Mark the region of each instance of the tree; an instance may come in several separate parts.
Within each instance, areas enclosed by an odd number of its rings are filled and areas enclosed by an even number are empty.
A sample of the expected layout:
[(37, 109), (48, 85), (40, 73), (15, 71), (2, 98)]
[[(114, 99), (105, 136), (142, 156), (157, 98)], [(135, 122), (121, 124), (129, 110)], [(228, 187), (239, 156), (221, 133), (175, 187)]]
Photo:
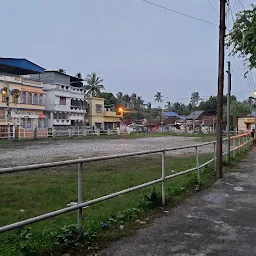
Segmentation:
[(249, 69), (256, 68), (256, 49), (255, 45), (256, 39), (256, 5), (252, 4), (251, 7), (252, 9), (242, 11), (237, 14), (235, 22), (231, 31), (227, 37), (227, 47), (232, 47), (232, 54), (234, 55), (238, 54), (238, 56), (243, 58), (244, 61), (249, 61)]
[(76, 75), (77, 78), (82, 79), (82, 75), (79, 71)]
[(123, 98), (123, 102), (125, 107), (128, 108), (132, 107), (131, 106), (131, 98), (128, 94), (124, 94), (122, 98)]
[(64, 69), (59, 68), (57, 71), (61, 73), (66, 74), (66, 70)]
[(162, 96), (161, 92), (158, 91), (155, 95), (154, 98), (155, 98), (155, 102), (159, 103), (157, 104), (159, 105), (161, 105), (159, 104), (163, 102), (163, 94)]
[(191, 98), (190, 102), (193, 108), (194, 108), (198, 105), (200, 100), (201, 100), (201, 98), (199, 94), (199, 92), (193, 92), (191, 96)]
[(174, 111), (172, 109), (172, 105), (170, 101), (169, 100), (165, 106), (165, 111)]
[(169, 105), (167, 111), (172, 111), (180, 115), (187, 115), (191, 112), (190, 111), (187, 106), (183, 103), (177, 102), (172, 103), (174, 104)]
[(114, 108), (117, 104), (117, 100), (113, 93), (109, 92), (101, 92), (98, 96), (103, 98), (106, 100), (104, 101), (105, 105), (110, 106), (114, 106)]
[[(232, 101), (230, 107), (231, 125), (234, 127), (238, 126), (237, 125), (237, 119), (240, 117), (246, 116), (251, 114), (252, 112), (252, 107), (249, 103), (245, 102), (236, 101)], [(225, 105), (224, 112), (224, 120), (226, 120), (227, 110), (226, 106)]]
[(85, 80), (87, 83), (88, 84), (84, 87), (87, 91), (85, 95), (91, 97), (96, 97), (100, 96), (102, 88), (103, 90), (104, 88), (105, 87), (101, 84), (104, 80), (102, 78), (98, 77), (97, 76), (95, 72), (92, 73), (87, 75), (87, 78), (86, 76)]

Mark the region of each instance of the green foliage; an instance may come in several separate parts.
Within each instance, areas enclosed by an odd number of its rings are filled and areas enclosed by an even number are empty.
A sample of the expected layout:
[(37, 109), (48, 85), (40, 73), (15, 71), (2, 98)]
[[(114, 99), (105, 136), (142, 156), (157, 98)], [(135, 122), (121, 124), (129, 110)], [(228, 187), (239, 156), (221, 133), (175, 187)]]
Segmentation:
[(237, 53), (239, 57), (242, 57), (244, 61), (249, 61), (249, 69), (256, 68), (256, 49), (255, 45), (256, 37), (256, 5), (252, 4), (251, 9), (242, 11), (237, 14), (233, 27), (231, 31), (227, 37), (227, 47), (232, 47), (232, 54), (236, 55)]
[(162, 93), (158, 91), (155, 95), (154, 98), (155, 98), (155, 102), (159, 103), (158, 104), (158, 105), (163, 102), (163, 97)]
[(187, 115), (189, 114), (191, 109), (189, 109), (189, 106), (184, 104), (185, 103), (175, 102), (171, 104), (170, 102), (167, 102), (167, 105), (165, 107), (165, 111), (171, 111), (175, 112), (180, 115)]
[(96, 236), (96, 234), (91, 232), (92, 233), (86, 232), (82, 232), (78, 230), (77, 225), (70, 225), (62, 228), (61, 228), (60, 232), (56, 235), (55, 242), (54, 241), (55, 246), (60, 247), (68, 248), (77, 247), (84, 247), (88, 246), (95, 240)]
[(161, 205), (161, 196), (158, 192), (157, 194), (155, 187), (153, 187), (152, 190), (151, 190), (146, 194), (142, 200), (140, 200), (139, 206), (144, 209), (152, 209), (156, 207)]
[(191, 103), (193, 109), (194, 108), (199, 104), (199, 102), (201, 99), (199, 92), (193, 92), (191, 96), (190, 105)]
[(87, 90), (86, 95), (86, 96), (91, 97), (96, 97), (100, 96), (101, 90), (104, 89), (104, 85), (103, 87), (102, 83), (104, 80), (97, 76), (95, 72), (92, 73), (87, 75), (86, 79), (85, 80), (87, 83), (84, 88)]
[(114, 95), (113, 93), (109, 92), (100, 92), (99, 95), (99, 97), (101, 97), (105, 99), (105, 102), (104, 102), (106, 106), (116, 106), (117, 104), (117, 99)]

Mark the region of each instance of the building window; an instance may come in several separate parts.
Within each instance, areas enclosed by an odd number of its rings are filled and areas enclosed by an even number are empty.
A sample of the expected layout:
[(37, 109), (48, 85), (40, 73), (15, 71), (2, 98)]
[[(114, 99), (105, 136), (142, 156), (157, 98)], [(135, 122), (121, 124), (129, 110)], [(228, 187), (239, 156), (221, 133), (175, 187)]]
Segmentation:
[(96, 104), (96, 111), (97, 113), (101, 113), (103, 108), (103, 105), (99, 104)]
[(20, 121), (20, 126), (23, 128), (25, 128), (25, 119), (23, 117)]
[(66, 97), (60, 97), (60, 99), (59, 104), (62, 105), (66, 105)]
[(38, 96), (39, 95), (35, 94), (33, 96), (33, 103), (34, 105), (38, 105)]
[(26, 103), (31, 104), (32, 104), (32, 94), (30, 93), (28, 93), (28, 102)]
[(0, 120), (6, 119), (5, 118), (5, 111), (6, 110), (2, 109), (0, 111)]
[(43, 95), (41, 93), (39, 96), (39, 105), (44, 105), (43, 99)]
[(57, 114), (59, 113), (54, 113), (54, 117), (55, 121), (57, 119), (59, 119)]
[(26, 104), (27, 99), (27, 95), (26, 92), (22, 92), (21, 95), (21, 103)]
[(75, 101), (72, 97), (71, 102), (71, 106), (75, 106)]

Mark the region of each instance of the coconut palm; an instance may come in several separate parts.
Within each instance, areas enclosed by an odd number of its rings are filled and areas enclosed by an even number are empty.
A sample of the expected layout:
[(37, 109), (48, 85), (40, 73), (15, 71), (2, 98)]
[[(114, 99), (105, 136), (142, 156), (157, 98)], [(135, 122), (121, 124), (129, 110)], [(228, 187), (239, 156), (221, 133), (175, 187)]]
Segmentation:
[(64, 69), (59, 68), (57, 71), (61, 73), (66, 74), (66, 70)]
[(163, 99), (163, 96), (161, 92), (157, 92), (155, 96), (154, 95), (155, 101), (156, 103), (157, 101), (158, 105), (161, 105), (159, 104), (163, 102), (163, 101), (162, 97)]
[(103, 87), (102, 83), (104, 80), (102, 78), (98, 77), (97, 76), (95, 72), (92, 73), (87, 75), (87, 78), (86, 76), (85, 80), (87, 83), (84, 88), (85, 88), (86, 92), (85, 96), (94, 97), (96, 97), (100, 95), (102, 89), (104, 89), (104, 85)]

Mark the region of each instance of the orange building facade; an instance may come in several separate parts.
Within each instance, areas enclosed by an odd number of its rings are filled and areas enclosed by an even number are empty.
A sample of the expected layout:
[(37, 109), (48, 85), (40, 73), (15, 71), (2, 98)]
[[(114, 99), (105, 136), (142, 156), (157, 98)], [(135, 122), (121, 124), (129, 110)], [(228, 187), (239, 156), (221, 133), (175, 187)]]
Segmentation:
[(45, 93), (43, 89), (42, 83), (34, 80), (26, 79), (20, 76), (0, 75), (0, 137), (3, 137), (6, 133), (9, 126), (13, 134), (14, 127), (16, 127), (15, 131), (19, 138), (29, 138), (34, 136), (33, 130), (37, 130), (41, 138), (47, 135), (47, 131), (45, 131), (46, 123), (44, 112), (45, 108)]

